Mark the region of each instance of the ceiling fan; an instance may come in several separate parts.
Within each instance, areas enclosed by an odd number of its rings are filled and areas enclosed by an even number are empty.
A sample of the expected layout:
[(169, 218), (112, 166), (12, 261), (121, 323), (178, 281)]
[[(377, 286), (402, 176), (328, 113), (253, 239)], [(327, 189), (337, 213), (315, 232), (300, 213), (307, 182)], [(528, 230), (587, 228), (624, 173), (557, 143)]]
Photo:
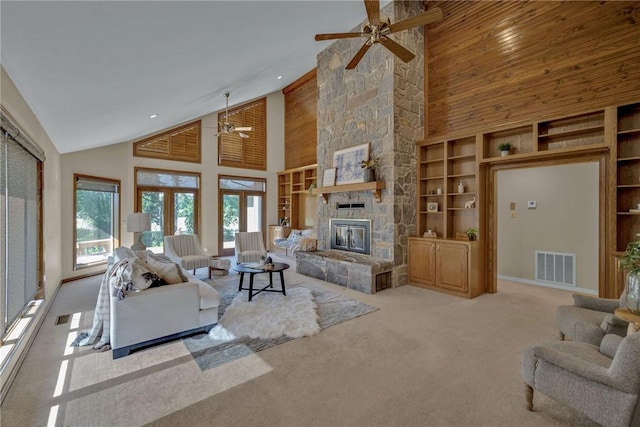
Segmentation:
[(238, 136), (242, 138), (249, 138), (249, 135), (243, 132), (247, 132), (252, 131), (252, 127), (244, 127), (236, 126), (229, 122), (228, 101), (230, 93), (226, 92), (224, 95), (226, 99), (226, 103), (225, 116), (224, 122), (219, 122), (219, 131), (218, 135), (223, 134), (231, 134), (237, 132)]
[(405, 63), (411, 61), (415, 56), (414, 54), (395, 41), (388, 37), (389, 34), (417, 26), (429, 24), (441, 20), (443, 16), (441, 9), (436, 7), (423, 13), (396, 23), (392, 25), (389, 20), (385, 21), (381, 20), (380, 15), (380, 4), (379, 0), (364, 0), (366, 10), (368, 19), (368, 23), (363, 26), (361, 32), (332, 33), (328, 34), (318, 34), (314, 37), (316, 41), (361, 37), (366, 37), (367, 39), (363, 45), (345, 68), (350, 69), (355, 68), (370, 47), (376, 43), (380, 43), (398, 57)]

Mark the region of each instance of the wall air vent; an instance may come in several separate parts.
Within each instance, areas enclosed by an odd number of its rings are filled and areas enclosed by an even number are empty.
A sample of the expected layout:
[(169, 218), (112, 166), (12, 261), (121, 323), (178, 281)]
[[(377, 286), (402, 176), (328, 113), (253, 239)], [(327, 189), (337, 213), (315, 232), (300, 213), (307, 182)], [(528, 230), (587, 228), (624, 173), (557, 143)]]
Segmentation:
[(356, 209), (363, 208), (365, 207), (364, 203), (336, 203), (336, 208), (339, 209)]
[(560, 285), (571, 286), (576, 286), (576, 265), (575, 254), (560, 253), (543, 251), (535, 251), (535, 260), (536, 280)]

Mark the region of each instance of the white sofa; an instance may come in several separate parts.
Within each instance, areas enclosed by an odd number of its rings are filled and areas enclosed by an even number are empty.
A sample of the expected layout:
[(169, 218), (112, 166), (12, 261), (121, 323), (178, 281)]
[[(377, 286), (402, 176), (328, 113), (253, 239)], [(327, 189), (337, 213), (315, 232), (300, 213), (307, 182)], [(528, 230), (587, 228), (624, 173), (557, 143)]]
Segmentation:
[(214, 288), (182, 269), (183, 274), (189, 279), (185, 282), (150, 288), (137, 292), (128, 292), (122, 300), (114, 294), (113, 281), (110, 281), (110, 341), (114, 359), (126, 356), (133, 350), (199, 332), (208, 332), (218, 321), (219, 294)]

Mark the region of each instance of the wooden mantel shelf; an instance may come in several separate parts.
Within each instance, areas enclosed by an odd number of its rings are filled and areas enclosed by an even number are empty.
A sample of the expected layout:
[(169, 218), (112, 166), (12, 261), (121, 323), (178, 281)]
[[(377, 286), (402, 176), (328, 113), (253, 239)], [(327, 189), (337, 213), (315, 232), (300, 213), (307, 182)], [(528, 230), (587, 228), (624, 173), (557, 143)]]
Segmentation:
[(339, 185), (327, 187), (315, 188), (311, 191), (315, 194), (321, 195), (326, 203), (328, 202), (328, 194), (332, 193), (370, 190), (374, 192), (374, 196), (377, 202), (381, 202), (381, 190), (386, 188), (385, 181), (374, 181), (372, 182), (368, 182), (348, 184)]

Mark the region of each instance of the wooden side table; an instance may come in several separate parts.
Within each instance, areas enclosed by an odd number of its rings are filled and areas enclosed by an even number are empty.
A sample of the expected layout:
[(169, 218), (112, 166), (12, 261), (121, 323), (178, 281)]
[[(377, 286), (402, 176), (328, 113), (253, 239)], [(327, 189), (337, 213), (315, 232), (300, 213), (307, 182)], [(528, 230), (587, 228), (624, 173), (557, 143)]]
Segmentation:
[(640, 315), (633, 314), (627, 309), (619, 308), (615, 310), (615, 315), (620, 318), (624, 320), (629, 322), (628, 330), (627, 331), (627, 335), (638, 332), (640, 329)]

